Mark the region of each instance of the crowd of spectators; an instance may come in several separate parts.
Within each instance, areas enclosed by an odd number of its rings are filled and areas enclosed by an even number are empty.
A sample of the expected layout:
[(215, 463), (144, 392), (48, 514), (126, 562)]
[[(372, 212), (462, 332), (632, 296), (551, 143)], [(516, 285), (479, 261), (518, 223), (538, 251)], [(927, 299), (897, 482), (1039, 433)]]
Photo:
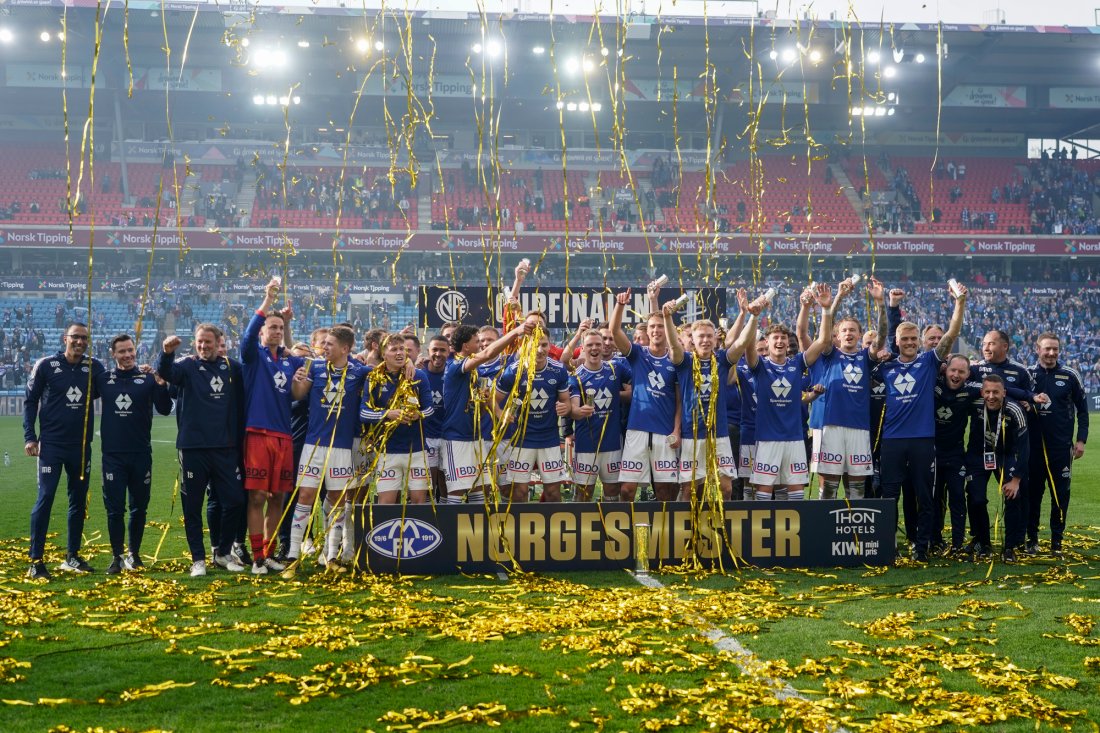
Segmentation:
[(1095, 235), (1100, 233), (1100, 220), (1094, 212), (1093, 199), (1100, 191), (1100, 181), (1091, 178), (1088, 172), (1074, 165), (1076, 156), (1071, 160), (1064, 149), (1052, 157), (1044, 151), (1043, 159), (1031, 161), (1028, 167), (1028, 176), (1024, 183), (1030, 190), (1028, 201), (1031, 234), (1068, 234)]
[[(257, 161), (256, 207), (261, 210), (288, 210), (309, 211), (321, 216), (334, 217), (338, 211), (344, 216), (361, 216), (365, 227), (378, 226), (388, 227), (392, 221), (407, 218), (416, 201), (416, 193), (412, 178), (407, 171), (397, 170), (388, 174), (360, 171), (343, 174), (339, 171), (297, 169), (289, 170), (285, 177), (276, 169)], [(277, 213), (260, 222), (260, 226), (280, 227)]]

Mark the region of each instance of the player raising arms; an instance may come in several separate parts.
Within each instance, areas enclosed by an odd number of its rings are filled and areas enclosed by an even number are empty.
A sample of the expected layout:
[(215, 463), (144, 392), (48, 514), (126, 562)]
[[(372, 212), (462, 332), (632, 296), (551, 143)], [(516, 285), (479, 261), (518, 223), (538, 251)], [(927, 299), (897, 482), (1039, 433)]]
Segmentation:
[(676, 497), (678, 474), (678, 443), (674, 434), (676, 409), (675, 392), (676, 370), (671, 360), (664, 317), (660, 312), (650, 313), (645, 322), (648, 346), (632, 343), (622, 329), (624, 313), (632, 293), (628, 290), (617, 295), (609, 326), (616, 344), (631, 368), (634, 387), (620, 469), (621, 495), (624, 501), (633, 501), (638, 485), (652, 482), (656, 500), (669, 501)]

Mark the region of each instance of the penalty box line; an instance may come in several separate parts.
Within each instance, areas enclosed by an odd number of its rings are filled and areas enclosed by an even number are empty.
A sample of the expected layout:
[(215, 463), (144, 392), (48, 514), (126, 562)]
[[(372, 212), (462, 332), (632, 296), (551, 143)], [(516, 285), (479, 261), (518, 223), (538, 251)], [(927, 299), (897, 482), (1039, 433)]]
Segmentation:
[[(735, 638), (728, 635), (701, 617), (697, 616), (688, 619), (695, 626), (700, 629), (716, 649), (733, 653), (735, 657), (735, 664), (744, 676), (763, 680), (774, 691), (777, 698), (781, 700), (795, 698), (808, 701), (807, 697), (800, 693), (784, 680), (766, 675), (762, 673), (763, 664), (758, 656)], [(643, 586), (653, 589), (668, 589), (665, 585), (649, 574), (642, 575), (630, 573), (631, 577)], [(849, 733), (842, 725), (833, 729), (837, 733)]]

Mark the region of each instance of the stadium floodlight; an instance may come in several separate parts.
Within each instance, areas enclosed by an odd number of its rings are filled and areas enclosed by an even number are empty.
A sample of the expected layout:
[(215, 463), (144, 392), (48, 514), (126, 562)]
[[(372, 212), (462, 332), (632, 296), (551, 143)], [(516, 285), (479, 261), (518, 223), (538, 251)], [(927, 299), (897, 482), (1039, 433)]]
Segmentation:
[(589, 103), (585, 102), (578, 103), (578, 111), (585, 112), (589, 111)]
[(57, 33), (57, 39), (60, 41), (64, 42), (65, 40), (65, 33), (62, 31)]
[(536, 55), (542, 55), (546, 52), (545, 46), (537, 45), (532, 48), (532, 53)]
[(886, 115), (886, 108), (881, 106), (875, 108), (874, 112), (875, 116), (880, 117)]
[(896, 93), (892, 92), (888, 92), (886, 97), (887, 101), (892, 103), (896, 101), (897, 97)]
[(596, 112), (600, 112), (602, 109), (602, 104), (598, 102), (593, 102), (590, 107), (591, 111)]
[(14, 33), (10, 29), (6, 28), (0, 28), (0, 42), (7, 43), (11, 43), (14, 39)]
[(556, 109), (560, 110), (564, 109), (565, 105), (565, 103), (564, 102), (559, 100), (556, 104)]
[(921, 64), (925, 62), (926, 58), (923, 53), (917, 53), (914, 59), (916, 63)]
[(883, 75), (887, 78), (894, 78), (897, 73), (897, 68), (893, 66), (886, 66), (883, 71)]
[(895, 63), (899, 64), (903, 62), (905, 55), (904, 49), (896, 49), (892, 49), (892, 56)]
[(257, 94), (253, 96), (252, 100), (255, 105), (260, 106), (264, 105), (265, 99), (262, 94)]
[(565, 71), (570, 74), (575, 74), (580, 66), (580, 62), (574, 57), (570, 57), (565, 60), (564, 65)]
[(296, 45), (300, 48), (309, 48), (311, 43), (307, 40), (299, 40)]
[(781, 52), (781, 57), (784, 62), (790, 63), (794, 61), (797, 56), (797, 51), (793, 48), (786, 48)]
[(821, 51), (817, 49), (810, 50), (809, 57), (810, 61), (815, 64), (820, 63), (823, 57)]
[(385, 49), (384, 41), (380, 40), (374, 41), (374, 49), (381, 52)]
[(864, 116), (873, 116), (875, 113), (875, 107), (870, 105), (865, 105), (863, 108), (863, 112)]
[(497, 39), (490, 39), (486, 44), (486, 52), (490, 58), (496, 58), (500, 56), (503, 51), (503, 46)]
[(606, 47), (602, 47), (600, 52), (602, 57), (607, 57), (610, 53), (608, 48)]
[(593, 60), (587, 57), (585, 57), (582, 64), (584, 71), (586, 74), (592, 71), (595, 65)]
[(361, 53), (366, 53), (369, 51), (370, 47), (369, 41), (365, 38), (360, 38), (356, 40), (355, 45), (356, 49)]
[(858, 107), (854, 107), (850, 109), (850, 114), (853, 116), (862, 116), (862, 108)]
[(279, 105), (284, 106), (288, 106), (290, 103), (290, 98), (284, 95), (279, 97), (278, 101)]
[(577, 104), (573, 102), (569, 102), (566, 106), (567, 111), (576, 111), (578, 107), (578, 105)]
[(476, 54), (481, 54), (483, 50), (482, 43), (475, 43), (471, 48), (472, 52)]
[(250, 39), (246, 38), (242, 38), (240, 42), (241, 46), (246, 48), (250, 46)]
[(876, 50), (872, 50), (866, 54), (866, 59), (868, 63), (874, 64), (878, 64), (881, 59), (881, 54)]
[(296, 95), (295, 95), (292, 100), (294, 105), (299, 105), (301, 102), (301, 97)]
[(893, 107), (891, 107), (887, 109), (887, 116), (894, 116), (895, 114), (896, 109)]
[(47, 31), (42, 31), (39, 36), (41, 41), (45, 43), (45, 42), (49, 42), (51, 38), (51, 34)]
[(265, 99), (266, 104), (273, 106), (277, 103), (277, 99), (275, 95), (268, 95)]

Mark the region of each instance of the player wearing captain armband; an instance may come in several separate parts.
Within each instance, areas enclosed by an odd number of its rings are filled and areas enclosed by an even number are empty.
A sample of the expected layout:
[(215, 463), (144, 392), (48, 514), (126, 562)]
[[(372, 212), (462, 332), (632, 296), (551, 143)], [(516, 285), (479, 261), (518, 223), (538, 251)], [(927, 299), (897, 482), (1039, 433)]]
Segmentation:
[(477, 371), (478, 367), (496, 358), (515, 339), (532, 331), (531, 325), (526, 321), (495, 341), (487, 348), (479, 350), (477, 342), (478, 328), (466, 325), (458, 326), (452, 335), (452, 347), (456, 355), (447, 365), (444, 375), (444, 417), (441, 455), (447, 486), (447, 502), (457, 504), (467, 499), (472, 503), (485, 501), (484, 486), (491, 486), (492, 457), (490, 453), (491, 443), (481, 437), (492, 428), (492, 394), (485, 394)]
[[(616, 344), (631, 368), (634, 386), (620, 468), (621, 494), (624, 501), (633, 501), (638, 485), (652, 483), (656, 498), (661, 501), (671, 501), (676, 497), (678, 488), (678, 438), (675, 433), (677, 408), (675, 395), (676, 371), (671, 361), (664, 317), (660, 312), (653, 312), (645, 320), (648, 346), (630, 342), (622, 328), (624, 313), (632, 295), (628, 290), (617, 296), (609, 327)], [(656, 297), (656, 288), (651, 284), (651, 294)]]
[(605, 351), (604, 337), (599, 331), (591, 330), (583, 336), (582, 361), (569, 381), (572, 405), (571, 415), (574, 420), (574, 448), (573, 475), (579, 501), (591, 501), (597, 477), (602, 483), (604, 501), (619, 501), (619, 475), (622, 443), (621, 422), (622, 402), (629, 397), (629, 386), (632, 376), (628, 365), (624, 361), (605, 362), (603, 355)]
[(345, 555), (342, 548), (351, 546), (350, 532), (345, 530), (348, 487), (355, 474), (353, 452), (358, 433), (361, 396), (370, 368), (349, 358), (354, 346), (354, 332), (345, 326), (335, 326), (325, 335), (322, 350), (324, 358), (312, 360), (296, 372), (292, 389), (295, 398), (308, 401), (309, 423), (298, 469), (298, 500), (293, 509), (288, 556), (291, 570), (302, 555), (301, 547), (309, 523), (318, 491), (323, 484), (327, 490), (327, 498), (321, 509), (325, 530), (325, 560)]
[[(680, 500), (687, 501), (702, 498), (702, 490), (712, 469), (717, 469), (721, 498), (730, 499), (732, 491), (732, 482), (736, 472), (736, 465), (729, 439), (726, 400), (731, 397), (727, 384), (730, 370), (748, 347), (753, 333), (738, 339), (730, 350), (716, 348), (716, 329), (710, 320), (699, 320), (690, 325), (692, 352), (686, 354), (682, 340), (671, 341), (671, 360), (676, 369), (681, 405), (682, 442), (680, 452)], [(674, 328), (673, 313), (677, 308), (678, 300), (664, 304), (662, 309), (666, 332)]]
[(360, 415), (361, 422), (369, 426), (368, 439), (381, 446), (374, 473), (379, 504), (397, 504), (403, 488), (407, 490), (407, 503), (427, 503), (430, 484), (429, 466), (424, 437), (424, 418), (431, 416), (434, 410), (428, 378), (423, 370), (415, 369), (411, 380), (406, 374), (407, 352), (404, 339), (398, 334), (393, 334), (383, 344), (383, 361), (370, 376), (364, 392)]
[(511, 440), (509, 471), (512, 481), (512, 501), (526, 501), (532, 476), (536, 472), (542, 477), (544, 501), (560, 502), (560, 486), (568, 477), (562, 455), (558, 425), (560, 417), (570, 414), (572, 407), (569, 390), (569, 374), (561, 363), (549, 358), (550, 343), (545, 331), (540, 328), (536, 330), (538, 339), (533, 364), (522, 348), (515, 361), (504, 370), (497, 383), (496, 406), (502, 424), (514, 423), (516, 428)]

